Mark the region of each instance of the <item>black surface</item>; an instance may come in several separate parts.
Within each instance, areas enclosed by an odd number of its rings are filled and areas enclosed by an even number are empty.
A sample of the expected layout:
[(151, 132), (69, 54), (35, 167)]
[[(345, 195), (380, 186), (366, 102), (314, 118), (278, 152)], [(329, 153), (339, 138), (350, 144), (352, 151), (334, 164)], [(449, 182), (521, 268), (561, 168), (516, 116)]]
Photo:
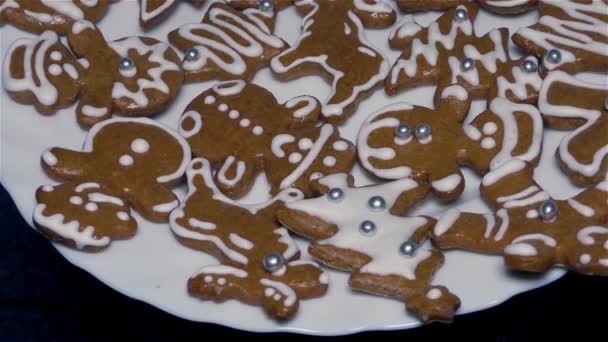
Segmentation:
[[(28, 226), (19, 214), (4, 188), (0, 188), (0, 259), (0, 341), (181, 341), (187, 338), (198, 341), (210, 341), (212, 335), (239, 338), (250, 338), (253, 334), (215, 325), (189, 322), (172, 316), (141, 302), (126, 297), (107, 287), (87, 273), (71, 265), (43, 238)], [(608, 341), (606, 332), (608, 300), (608, 278), (592, 277), (573, 274), (568, 274), (561, 279), (545, 287), (519, 295), (497, 307), (472, 314), (458, 316), (451, 325), (435, 323), (417, 329), (402, 331), (363, 333), (340, 338), (377, 339), (398, 339), (404, 341), (418, 341), (429, 338), (454, 339), (458, 341), (547, 341), (562, 337), (569, 333), (583, 334), (574, 341), (595, 340)], [(286, 340), (302, 340), (310, 337), (288, 334), (265, 334), (264, 338)]]

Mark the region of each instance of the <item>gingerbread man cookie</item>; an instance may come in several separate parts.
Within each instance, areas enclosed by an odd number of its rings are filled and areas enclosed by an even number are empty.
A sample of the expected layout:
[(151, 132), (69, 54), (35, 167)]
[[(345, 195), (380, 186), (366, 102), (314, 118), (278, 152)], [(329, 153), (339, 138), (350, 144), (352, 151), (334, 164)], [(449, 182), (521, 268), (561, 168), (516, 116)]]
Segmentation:
[(77, 62), (70, 52), (59, 40), (55, 33), (48, 31), (36, 38), (25, 38), (15, 41), (8, 50), (3, 67), (3, 85), (16, 101), (34, 104), (41, 113), (51, 113), (74, 102), (78, 96), (80, 100), (76, 111), (77, 119), (80, 125), (87, 128), (110, 117), (113, 112), (126, 116), (140, 116), (154, 114), (165, 108), (176, 95), (183, 81), (183, 77), (177, 53), (168, 45), (149, 37), (130, 37), (107, 43), (102, 34), (92, 23), (85, 21), (76, 21), (68, 35), (68, 40), (75, 55), (80, 58)]
[(50, 30), (62, 35), (67, 34), (71, 28), (73, 23), (80, 20), (85, 20), (93, 22), (97, 22), (105, 13), (112, 0), (64, 0), (60, 1), (56, 0), (0, 0), (0, 25), (8, 22), (20, 29), (30, 32), (39, 34), (45, 31)]
[(271, 58), (288, 47), (287, 43), (272, 33), (274, 22), (274, 13), (272, 9), (268, 10), (247, 9), (242, 12), (238, 11), (223, 3), (213, 3), (208, 9), (201, 23), (186, 24), (168, 34), (168, 38), (174, 45), (185, 52), (183, 67), (187, 81), (203, 81), (213, 79), (251, 79), (258, 69), (268, 64)]
[[(397, 0), (399, 7), (406, 12), (410, 12), (432, 10), (446, 10), (461, 5), (471, 4), (472, 0)], [(533, 8), (537, 5), (538, 0), (476, 0), (481, 6), (491, 11), (502, 14), (512, 14), (521, 13)]]
[(312, 240), (308, 253), (324, 264), (351, 272), (349, 285), (354, 289), (379, 295), (393, 297), (406, 302), (407, 309), (420, 316), (423, 321), (450, 321), (459, 305), (459, 299), (443, 286), (431, 285), (432, 275), (442, 265), (444, 258), (441, 253), (429, 249), (424, 245), (435, 222), (433, 218), (420, 216), (401, 217), (408, 209), (422, 200), (428, 192), (428, 186), (421, 185), (410, 179), (403, 179), (383, 184), (355, 188), (353, 178), (347, 174), (335, 174), (315, 180), (312, 185), (321, 197), (290, 202), (277, 211), (277, 219), (289, 229)]
[(218, 83), (194, 99), (185, 110), (180, 122), (179, 132), (190, 142), (194, 156), (207, 158), (217, 170), (215, 177), (220, 190), (231, 197), (237, 197), (246, 193), (252, 186), (256, 176), (261, 170), (265, 172), (274, 193), (290, 187), (296, 187), (306, 194), (310, 194), (309, 184), (311, 179), (323, 175), (350, 170), (355, 160), (355, 149), (352, 143), (340, 137), (338, 130), (331, 123), (315, 126), (320, 110), (319, 102), (315, 98), (308, 96), (300, 96), (280, 104), (269, 91), (257, 85), (239, 80)]
[(43, 235), (51, 240), (60, 242), (74, 248), (90, 251), (97, 251), (109, 246), (112, 240), (130, 238), (136, 233), (137, 223), (130, 213), (130, 207), (105, 186), (94, 182), (81, 183), (77, 182), (68, 182), (57, 186), (45, 185), (40, 187), (36, 193), (36, 198), (39, 204), (34, 209), (33, 220), (36, 226)]
[[(140, 25), (145, 28), (148, 28), (158, 23), (168, 16), (174, 9), (178, 2), (177, 0), (140, 0)], [(198, 7), (202, 6), (205, 2), (205, 0), (192, 0), (189, 2)]]
[(584, 71), (595, 72), (608, 72), (608, 3), (604, 0), (573, 0), (569, 1), (539, 0), (539, 7), (540, 17), (538, 23), (532, 26), (520, 29), (513, 35), (512, 39), (518, 46), (542, 59), (543, 65), (542, 72), (546, 74), (550, 70), (562, 70), (571, 74)]
[(539, 109), (549, 127), (564, 129), (574, 129), (574, 131), (563, 138), (556, 153), (557, 158), (561, 167), (571, 178), (574, 182), (580, 185), (589, 185), (601, 181), (608, 170), (608, 87), (604, 85), (587, 83), (561, 71), (553, 71), (545, 78), (539, 97)]
[(386, 57), (365, 39), (363, 26), (375, 28), (389, 26), (394, 22), (396, 15), (391, 6), (381, 0), (332, 0), (326, 1), (303, 0), (294, 2), (301, 14), (305, 15), (302, 25), (302, 34), (293, 46), (271, 60), (271, 69), (282, 78), (289, 79), (311, 74), (319, 74), (319, 71), (325, 72), (332, 84), (332, 91), (322, 108), (322, 114), (329, 122), (342, 123), (352, 114), (356, 105), (366, 93), (372, 91), (377, 84), (386, 77), (389, 67)]
[(302, 198), (302, 193), (295, 189), (284, 190), (269, 202), (257, 205), (240, 205), (223, 195), (214, 184), (210, 163), (206, 159), (198, 158), (193, 160), (187, 171), (189, 191), (183, 204), (171, 213), (170, 224), (173, 232), (179, 241), (188, 246), (211, 254), (218, 258), (222, 265), (206, 265), (188, 280), (188, 293), (206, 300), (212, 300), (220, 302), (233, 298), (248, 304), (262, 305), (268, 314), (274, 318), (283, 320), (291, 317), (297, 312), (300, 299), (318, 297), (326, 293), (329, 277), (316, 264), (309, 261), (299, 260), (300, 251), (285, 228), (280, 227), (274, 218), (275, 209), (282, 203)]
[(437, 96), (445, 88), (453, 84), (459, 84), (466, 88), (472, 97), (491, 100), (497, 96), (504, 97), (514, 102), (523, 102), (535, 104), (542, 81), (538, 72), (538, 65), (535, 57), (529, 56), (516, 59), (510, 58), (508, 50), (509, 33), (506, 28), (495, 29), (480, 37), (476, 36), (472, 26), (479, 7), (472, 5), (462, 5), (450, 10), (427, 27), (420, 26), (411, 15), (406, 16), (390, 35), (390, 45), (394, 48), (402, 48), (403, 52), (394, 64), (385, 82), (385, 87), (388, 94), (392, 95), (403, 89), (409, 89), (421, 85), (437, 85)]
[(68, 180), (82, 182), (94, 182), (103, 185), (136, 209), (141, 215), (150, 220), (162, 222), (167, 220), (170, 211), (177, 207), (179, 203), (176, 197), (166, 186), (178, 183), (185, 171), (191, 156), (191, 151), (187, 142), (173, 130), (153, 120), (145, 118), (113, 118), (100, 123), (90, 129), (82, 152), (57, 147), (46, 150), (41, 157), (42, 166), (51, 177), (61, 180)]
[(364, 168), (376, 176), (386, 179), (398, 179), (411, 176), (416, 181), (430, 184), (435, 195), (444, 200), (456, 199), (464, 190), (464, 179), (460, 170), (460, 166), (469, 166), (481, 175), (511, 159), (516, 158), (536, 163), (540, 157), (542, 140), (543, 125), (541, 115), (534, 106), (526, 104), (517, 104), (499, 97), (490, 102), (487, 110), (478, 115), (468, 124), (462, 124), (468, 112), (471, 100), (465, 88), (459, 85), (453, 85), (444, 89), (438, 98), (435, 110), (403, 103), (392, 104), (372, 114), (363, 124), (359, 133), (357, 145), (359, 158)]
[(533, 179), (533, 166), (520, 160), (513, 160), (485, 175), (480, 186), (481, 193), (496, 211), (492, 213), (481, 214), (473, 213), (462, 213), (456, 209), (450, 209), (439, 220), (435, 226), (433, 234), (433, 242), (442, 249), (458, 248), (478, 252), (504, 256), (506, 264), (513, 269), (536, 272), (545, 271), (553, 266), (562, 266), (581, 273), (591, 274), (608, 275), (608, 180), (587, 189), (572, 198), (561, 200), (552, 199)]

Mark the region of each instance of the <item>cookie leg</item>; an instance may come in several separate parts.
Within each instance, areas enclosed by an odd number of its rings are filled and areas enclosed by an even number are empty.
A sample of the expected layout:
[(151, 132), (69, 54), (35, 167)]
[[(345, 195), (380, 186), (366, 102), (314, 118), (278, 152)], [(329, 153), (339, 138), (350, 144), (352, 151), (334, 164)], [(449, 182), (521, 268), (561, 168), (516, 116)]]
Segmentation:
[(463, 213), (456, 209), (450, 209), (441, 216), (438, 221), (433, 230), (432, 238), (433, 244), (441, 249), (462, 249), (470, 251), (493, 254), (502, 254), (504, 247), (507, 243), (505, 236), (508, 231), (508, 220), (503, 219), (506, 213), (503, 209), (499, 210), (496, 215), (488, 213), (486, 214)]
[(296, 260), (289, 263), (288, 271), (285, 277), (286, 284), (296, 292), (299, 298), (310, 298), (319, 297), (327, 291), (329, 279), (327, 273), (320, 269), (317, 264), (309, 261)]
[[(557, 241), (551, 237), (543, 234), (527, 234), (516, 238), (508, 245), (504, 248), (504, 259), (507, 266), (513, 269), (531, 272), (542, 272), (546, 271), (556, 263), (556, 253)], [(542, 235), (543, 239), (537, 238)]]
[(215, 176), (216, 183), (221, 192), (232, 198), (240, 197), (249, 191), (253, 185), (257, 171), (255, 161), (246, 159), (242, 161), (237, 155), (236, 157), (231, 155), (226, 158), (222, 166), (217, 172)]
[(147, 219), (157, 222), (167, 222), (170, 212), (179, 206), (179, 202), (176, 196), (169, 190), (162, 185), (157, 183), (144, 183), (139, 188), (135, 188), (129, 193), (125, 194), (125, 196), (132, 204), (139, 213)]

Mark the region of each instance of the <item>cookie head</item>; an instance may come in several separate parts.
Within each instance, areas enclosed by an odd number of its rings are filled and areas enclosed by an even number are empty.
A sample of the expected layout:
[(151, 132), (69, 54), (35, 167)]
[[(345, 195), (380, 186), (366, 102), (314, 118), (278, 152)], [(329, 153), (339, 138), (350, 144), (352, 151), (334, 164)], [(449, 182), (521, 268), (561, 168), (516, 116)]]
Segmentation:
[(130, 208), (123, 199), (118, 197), (106, 187), (94, 182), (83, 183), (75, 182), (69, 182), (57, 186), (45, 185), (39, 188), (36, 193), (38, 204), (34, 210), (34, 222), (42, 234), (51, 240), (60, 242), (69, 246), (90, 251), (100, 250), (108, 246), (112, 240), (131, 238), (135, 233), (137, 228), (137, 223), (130, 213)]

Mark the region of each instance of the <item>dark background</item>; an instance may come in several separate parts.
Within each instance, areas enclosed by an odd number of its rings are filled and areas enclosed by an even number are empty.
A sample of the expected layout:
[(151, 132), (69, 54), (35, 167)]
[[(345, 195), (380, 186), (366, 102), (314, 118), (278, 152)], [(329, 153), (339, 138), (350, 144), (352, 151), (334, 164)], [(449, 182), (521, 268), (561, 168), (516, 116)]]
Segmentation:
[[(71, 265), (43, 238), (29, 227), (21, 217), (5, 190), (0, 186), (0, 256), (0, 341), (157, 341), (208, 340), (215, 335), (231, 338), (251, 338), (254, 334), (210, 324), (195, 323), (176, 318), (142, 302), (131, 299), (107, 287), (87, 273)], [(418, 341), (429, 338), (433, 341), (440, 338), (471, 341), (538, 341), (561, 340), (569, 333), (578, 335), (575, 341), (599, 340), (608, 342), (608, 278), (586, 276), (570, 273), (561, 279), (545, 287), (521, 294), (494, 308), (456, 317), (453, 324), (434, 323), (414, 330), (364, 333), (338, 338), (377, 339), (398, 339), (404, 341)], [(257, 334), (265, 339), (302, 340), (311, 337), (289, 334)]]

